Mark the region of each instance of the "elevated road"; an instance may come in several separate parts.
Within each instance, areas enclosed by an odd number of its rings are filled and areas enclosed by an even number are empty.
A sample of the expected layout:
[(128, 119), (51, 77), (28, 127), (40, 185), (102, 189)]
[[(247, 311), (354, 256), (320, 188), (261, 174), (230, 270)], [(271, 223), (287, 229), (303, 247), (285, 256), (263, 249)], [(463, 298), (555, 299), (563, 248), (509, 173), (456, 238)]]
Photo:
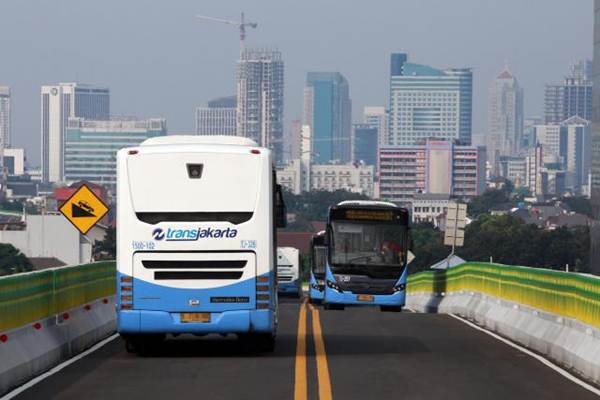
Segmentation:
[(294, 399), (487, 399), (594, 399), (598, 397), (527, 355), (449, 316), (411, 313), (383, 313), (376, 309), (354, 308), (343, 311), (328, 311), (286, 299), (280, 303), (280, 324), (276, 352), (269, 354), (252, 354), (233, 338), (214, 337), (169, 339), (149, 358), (126, 353), (122, 340), (117, 339), (23, 392), (16, 399), (144, 399)]

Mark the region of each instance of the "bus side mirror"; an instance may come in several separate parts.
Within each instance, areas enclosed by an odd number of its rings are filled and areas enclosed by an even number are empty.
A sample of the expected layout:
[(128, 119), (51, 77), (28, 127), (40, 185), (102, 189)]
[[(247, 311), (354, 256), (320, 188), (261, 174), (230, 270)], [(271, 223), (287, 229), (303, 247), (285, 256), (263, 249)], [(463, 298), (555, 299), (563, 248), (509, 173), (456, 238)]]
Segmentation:
[(277, 184), (275, 186), (275, 222), (277, 228), (282, 228), (286, 227), (287, 223), (287, 212), (283, 197), (282, 189), (281, 185)]

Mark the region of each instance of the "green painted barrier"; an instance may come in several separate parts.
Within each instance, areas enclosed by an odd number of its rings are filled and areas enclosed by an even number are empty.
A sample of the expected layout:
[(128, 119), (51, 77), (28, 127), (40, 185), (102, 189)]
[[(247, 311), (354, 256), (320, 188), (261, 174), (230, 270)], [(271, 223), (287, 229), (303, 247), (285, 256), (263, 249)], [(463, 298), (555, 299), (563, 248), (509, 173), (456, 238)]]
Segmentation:
[(37, 320), (43, 319), (102, 297), (114, 295), (115, 287), (116, 265), (114, 261), (109, 261), (33, 272), (13, 275), (0, 278), (0, 332), (19, 327)]
[(409, 276), (407, 284), (407, 293), (447, 293), (461, 291), (475, 291), (502, 299), (529, 306), (562, 316), (579, 320), (588, 324), (600, 327), (600, 279), (579, 274), (551, 270), (486, 263), (468, 262), (447, 270), (425, 271)]

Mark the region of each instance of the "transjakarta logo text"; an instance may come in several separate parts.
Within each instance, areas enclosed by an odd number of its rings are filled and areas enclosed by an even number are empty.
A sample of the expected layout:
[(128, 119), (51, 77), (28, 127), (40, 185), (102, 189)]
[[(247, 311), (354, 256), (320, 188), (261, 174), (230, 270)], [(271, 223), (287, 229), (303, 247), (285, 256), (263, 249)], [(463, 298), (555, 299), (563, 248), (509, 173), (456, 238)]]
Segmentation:
[(157, 228), (152, 231), (152, 239), (159, 241), (163, 240), (170, 241), (195, 241), (202, 238), (236, 238), (238, 230), (229, 228), (224, 229), (210, 228), (186, 229), (177, 229), (167, 228), (166, 231), (161, 228)]

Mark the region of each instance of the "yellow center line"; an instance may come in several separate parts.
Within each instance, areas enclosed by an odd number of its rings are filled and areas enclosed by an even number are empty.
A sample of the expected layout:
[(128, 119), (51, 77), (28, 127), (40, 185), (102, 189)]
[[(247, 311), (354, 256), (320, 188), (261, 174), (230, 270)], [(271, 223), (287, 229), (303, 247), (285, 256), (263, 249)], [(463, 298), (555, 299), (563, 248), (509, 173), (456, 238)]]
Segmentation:
[(327, 360), (319, 315), (318, 310), (311, 305), (310, 306), (312, 317), (312, 324), (316, 355), (319, 395), (319, 400), (332, 400), (332, 393), (331, 384)]
[(295, 379), (294, 400), (307, 400), (307, 373), (306, 350), (306, 325), (307, 321), (306, 314), (306, 302), (303, 302), (300, 306), (298, 324), (297, 343), (296, 348), (295, 371)]

